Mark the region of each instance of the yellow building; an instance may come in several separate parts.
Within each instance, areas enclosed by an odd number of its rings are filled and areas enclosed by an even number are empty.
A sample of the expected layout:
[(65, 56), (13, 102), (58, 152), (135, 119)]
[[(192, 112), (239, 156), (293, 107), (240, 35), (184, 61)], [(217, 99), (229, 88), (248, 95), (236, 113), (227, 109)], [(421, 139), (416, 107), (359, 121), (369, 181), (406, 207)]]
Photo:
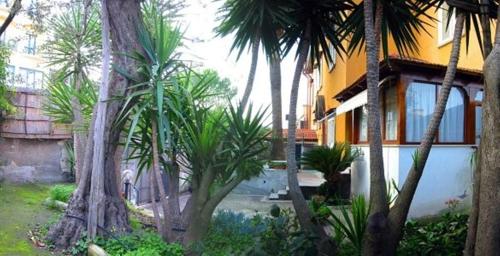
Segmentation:
[[(453, 34), (454, 20), (453, 18), (447, 30), (442, 18), (447, 16), (445, 9), (429, 11), (438, 21), (427, 21), (432, 25), (427, 26), (428, 33), (423, 32), (417, 35), (420, 50), (411, 56), (399, 57), (395, 45), (390, 45), (389, 50), (390, 55), (389, 63), (383, 61), (381, 56), (381, 97), (384, 101), (381, 107), (384, 121), (382, 127), (385, 143), (395, 143), (418, 142), (406, 137), (401, 122), (409, 121), (402, 108), (410, 102), (404, 100), (404, 95), (411, 83), (416, 81), (435, 84), (441, 84), (451, 51), (451, 41)], [(356, 52), (351, 57), (336, 58), (336, 63), (330, 67), (325, 61), (315, 69), (314, 81), (315, 109), (311, 110), (316, 118), (312, 124), (316, 126), (320, 144), (331, 144), (336, 141), (348, 141), (356, 144), (366, 142), (366, 128), (362, 106), (366, 100), (366, 84), (364, 80), (366, 72), (366, 55), (362, 50), (359, 56)], [(471, 33), (471, 41), (468, 51), (466, 50), (465, 35), (463, 36), (457, 75), (454, 88), (450, 96), (452, 102), (457, 96), (469, 101), (464, 108), (464, 126), (474, 123), (475, 115), (474, 106), (480, 106), (480, 102), (470, 101), (482, 96), (481, 91), (482, 83), (480, 71), (483, 63), (481, 52), (475, 35)], [(463, 143), (474, 144), (476, 135), (473, 127), (464, 127), (463, 136), (448, 141), (443, 139), (442, 143)], [(437, 91), (431, 96), (436, 99)], [(432, 111), (433, 107), (429, 106), (428, 110)], [(418, 127), (425, 128), (425, 124)], [(420, 134), (421, 131), (414, 131)]]
[[(381, 122), (385, 175), (387, 181), (392, 181), (401, 188), (413, 161), (412, 157), (430, 121), (448, 63), (451, 50), (451, 42), (455, 21), (453, 16), (448, 29), (444, 21), (447, 16), (447, 7), (437, 10), (430, 10), (429, 14), (435, 17), (437, 21), (428, 20), (427, 33), (423, 32), (418, 35), (419, 51), (411, 56), (400, 57), (394, 45), (389, 46), (389, 61), (384, 61), (381, 55), (380, 76), (380, 96)], [(460, 195), (464, 200), (464, 205), (470, 203), (471, 185), (471, 175), (470, 158), (475, 150), (480, 134), (481, 126), (482, 76), (481, 71), (483, 63), (481, 51), (475, 34), (471, 33), (471, 39), (468, 53), (466, 49), (465, 35), (463, 36), (458, 69), (441, 124), (410, 211), (410, 218), (437, 213), (445, 207), (444, 202)], [(351, 165), (351, 193), (369, 195), (369, 155), (367, 126), (366, 56), (363, 49), (359, 55), (355, 52), (352, 56), (340, 58), (337, 56), (333, 66), (323, 62), (314, 70), (308, 93), (314, 106), (307, 116), (312, 116), (307, 120), (310, 126), (316, 129), (319, 143), (330, 146), (337, 142), (349, 142), (362, 151), (361, 157)], [(330, 49), (331, 53), (335, 54), (334, 50)]]
[[(11, 53), (9, 63), (7, 70), (8, 76), (7, 81), (9, 85), (18, 88), (43, 89), (44, 76), (47, 72), (46, 65), (42, 56), (40, 48), (44, 41), (44, 36), (38, 33), (33, 30), (33, 21), (26, 15), (26, 11), (35, 1), (22, 1), (23, 9), (14, 18), (12, 22), (0, 38), (0, 41), (11, 49)], [(10, 6), (14, 0), (0, 0), (0, 24), (6, 19), (10, 10)]]

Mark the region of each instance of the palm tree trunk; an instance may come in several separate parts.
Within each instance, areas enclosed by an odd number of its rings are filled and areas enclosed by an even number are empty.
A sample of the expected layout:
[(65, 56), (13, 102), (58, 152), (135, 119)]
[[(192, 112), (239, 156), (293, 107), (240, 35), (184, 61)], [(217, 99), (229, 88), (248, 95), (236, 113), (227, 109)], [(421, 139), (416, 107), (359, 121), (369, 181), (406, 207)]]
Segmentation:
[(374, 15), (373, 10), (373, 1), (364, 1), (365, 30), (367, 62), (367, 73), (366, 77), (368, 94), (368, 125), (370, 169), (370, 214), (368, 220), (368, 227), (365, 234), (363, 252), (364, 255), (376, 255), (380, 251), (380, 247), (383, 243), (386, 229), (385, 221), (388, 211), (388, 206), (386, 196), (386, 185), (384, 173), (383, 154), (380, 121), (380, 114), (379, 91), (379, 52), (382, 11), (382, 4), (376, 2), (376, 11)]
[(248, 78), (244, 93), (241, 101), (241, 105), (244, 107), (246, 106), (249, 100), (250, 95), (252, 91), (253, 85), (255, 78), (258, 59), (260, 42), (260, 35), (261, 34), (257, 33), (254, 38), (252, 44), (252, 57), (250, 69)]
[(273, 55), (270, 60), (270, 76), (271, 86), (272, 108), (272, 136), (271, 155), (271, 159), (280, 160), (285, 159), (284, 152), (284, 147), (282, 127), (282, 111), (281, 88), (281, 60), (279, 55)]
[(438, 98), (434, 112), (426, 131), (417, 151), (416, 158), (409, 172), (405, 182), (388, 216), (388, 221), (389, 235), (385, 244), (384, 255), (395, 255), (397, 247), (402, 236), (402, 232), (411, 203), (421, 177), (433, 143), (444, 113), (455, 76), (459, 59), (461, 40), (465, 17), (462, 12), (457, 11), (456, 18), (456, 22), (452, 44), (452, 48), (449, 62), (443, 82), (440, 88)]
[(164, 223), (164, 233), (162, 235), (167, 242), (172, 238), (171, 231), (171, 225), (169, 211), (169, 207), (166, 194), (164, 185), (161, 173), (159, 156), (158, 147), (159, 147), (158, 142), (157, 124), (156, 120), (151, 121), (152, 131), (152, 135), (151, 133), (152, 138), (153, 170), (154, 171), (157, 185), (160, 196), (160, 201), (162, 206)]
[[(479, 188), (478, 216), (474, 255), (497, 255), (500, 251), (500, 203), (500, 165), (497, 163), (500, 158), (500, 150), (498, 146), (500, 142), (500, 128), (497, 121), (500, 120), (500, 19), (497, 19), (496, 29), (496, 36), (494, 48), (486, 59), (483, 69), (485, 84), (485, 97), (483, 102), (482, 129), (480, 148), (480, 162), (481, 176)], [(500, 5), (497, 12), (500, 16)]]
[(163, 228), (165, 226), (163, 226), (161, 218), (159, 214), (158, 206), (156, 200), (155, 185), (156, 187), (155, 174), (152, 170), (148, 173), (150, 189), (150, 194), (152, 205), (153, 212), (156, 228), (157, 226), (158, 233), (162, 234), (166, 234)]
[[(470, 214), (468, 222), (468, 230), (465, 248), (464, 253), (465, 256), (470, 256), (474, 255), (474, 251), (477, 231), (477, 226), (479, 207), (479, 195), (481, 179), (481, 168), (480, 170), (481, 157), (480, 150), (476, 151), (477, 157), (474, 167), (472, 199), (472, 205)], [(492, 49), (491, 34), (491, 26), (489, 18), (489, 0), (480, 0), (480, 13), (482, 32), (483, 59), (486, 59), (490, 54)]]
[[(83, 161), (85, 154), (85, 147), (87, 136), (84, 130), (84, 122), (83, 118), (82, 109), (79, 99), (74, 95), (72, 98), (72, 106), (74, 115), (73, 126), (73, 144), (75, 160), (75, 164), (74, 168), (75, 172), (75, 182), (79, 184), (80, 177), (83, 167)], [(77, 67), (75, 67), (76, 73), (74, 77), (75, 83), (74, 89), (76, 93), (79, 93), (81, 88), (82, 78), (81, 70)]]
[(289, 113), (288, 118), (288, 129), (287, 152), (287, 169), (289, 192), (299, 222), (303, 230), (309, 233), (319, 236), (319, 238), (315, 244), (318, 249), (319, 255), (334, 255), (334, 244), (326, 233), (322, 226), (314, 224), (312, 221), (312, 215), (308, 205), (303, 195), (299, 185), (297, 173), (298, 171), (296, 157), (296, 122), (297, 116), (296, 112), (298, 96), (298, 92), (302, 71), (308, 56), (310, 40), (311, 23), (308, 21), (304, 39), (303, 38), (301, 46), (299, 44), (300, 51), (296, 65), (291, 87)]

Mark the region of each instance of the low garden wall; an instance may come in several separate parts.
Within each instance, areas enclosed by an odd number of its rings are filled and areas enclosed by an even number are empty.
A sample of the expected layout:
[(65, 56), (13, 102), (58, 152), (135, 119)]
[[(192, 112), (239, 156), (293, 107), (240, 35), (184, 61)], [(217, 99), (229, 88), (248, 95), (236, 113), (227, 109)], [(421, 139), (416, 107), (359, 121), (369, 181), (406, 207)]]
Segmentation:
[(13, 100), (16, 110), (14, 114), (2, 117), (0, 124), (0, 180), (4, 180), (17, 183), (40, 182), (44, 183), (61, 182), (67, 180), (67, 159), (64, 147), (64, 141), (71, 138), (71, 131), (65, 126), (56, 124), (51, 121), (49, 117), (44, 115), (42, 109), (43, 102), (45, 98), (43, 91), (30, 89), (16, 88), (15, 96)]

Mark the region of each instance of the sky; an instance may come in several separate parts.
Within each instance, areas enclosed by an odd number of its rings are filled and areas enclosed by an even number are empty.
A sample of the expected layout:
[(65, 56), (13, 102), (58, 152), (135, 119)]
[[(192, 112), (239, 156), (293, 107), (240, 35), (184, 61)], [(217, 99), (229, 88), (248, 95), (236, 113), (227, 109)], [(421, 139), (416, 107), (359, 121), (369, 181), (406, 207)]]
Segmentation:
[[(185, 44), (188, 49), (185, 58), (191, 59), (203, 63), (204, 67), (216, 70), (221, 76), (229, 79), (238, 90), (237, 99), (241, 98), (246, 85), (251, 61), (251, 55), (248, 51), (244, 51), (240, 58), (236, 59), (237, 52), (230, 54), (230, 51), (233, 39), (232, 35), (222, 38), (217, 37), (213, 31), (218, 23), (216, 19), (217, 15), (217, 10), (224, 1), (202, 0), (186, 0), (187, 7), (182, 12), (181, 22), (184, 29), (186, 38), (196, 40), (186, 40)], [(261, 106), (270, 108), (271, 100), (270, 91), (269, 66), (261, 50), (257, 67), (256, 76), (250, 100), (256, 107)], [(282, 110), (283, 119), (288, 112), (291, 83), (295, 66), (294, 52), (290, 52), (289, 56), (284, 59), (282, 63)], [(306, 78), (301, 75), (301, 84), (299, 90), (299, 97), (297, 107), (298, 118), (303, 114), (303, 105), (306, 101)], [(283, 120), (283, 125), (288, 124)]]

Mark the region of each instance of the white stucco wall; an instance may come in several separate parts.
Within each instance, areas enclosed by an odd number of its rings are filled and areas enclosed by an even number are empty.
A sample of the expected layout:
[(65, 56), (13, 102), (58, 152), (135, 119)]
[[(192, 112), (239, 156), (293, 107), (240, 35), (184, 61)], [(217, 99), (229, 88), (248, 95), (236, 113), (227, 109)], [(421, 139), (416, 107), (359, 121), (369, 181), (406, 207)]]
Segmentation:
[[(471, 200), (471, 191), (472, 171), (470, 165), (470, 158), (474, 150), (471, 145), (435, 145), (432, 149), (426, 164), (425, 168), (410, 209), (409, 216), (411, 218), (434, 215), (447, 208), (445, 202), (450, 199), (458, 199), (462, 201), (460, 207), (466, 207), (470, 206)], [(385, 174), (387, 182), (393, 179), (400, 189), (406, 178), (412, 163), (412, 154), (416, 151), (417, 145), (385, 145), (383, 149), (384, 159)], [(367, 146), (357, 146), (362, 150), (363, 154), (352, 166), (351, 189), (353, 195), (362, 194), (369, 196), (369, 151)]]

